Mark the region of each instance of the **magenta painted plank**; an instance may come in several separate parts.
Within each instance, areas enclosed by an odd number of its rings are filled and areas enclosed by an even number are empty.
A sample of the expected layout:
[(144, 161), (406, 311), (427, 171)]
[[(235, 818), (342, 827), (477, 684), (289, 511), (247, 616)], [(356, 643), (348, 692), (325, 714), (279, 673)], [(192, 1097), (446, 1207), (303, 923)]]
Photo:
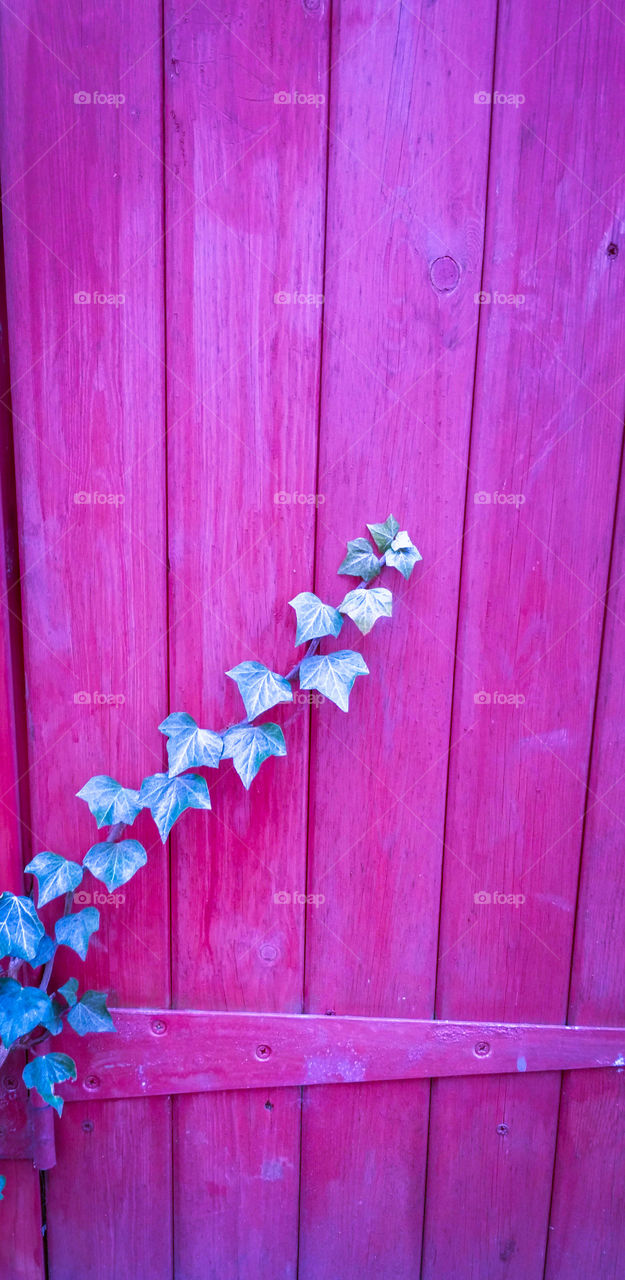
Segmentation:
[[(94, 841), (95, 827), (86, 806), (73, 795), (92, 773), (107, 772), (134, 786), (164, 758), (157, 725), (167, 709), (164, 455), (163, 336), (161, 6), (116, 4), (104, 18), (99, 5), (55, 6), (30, 0), (14, 15), (4, 7), (2, 167), (11, 367), (21, 543), (31, 801), (30, 853), (47, 848), (77, 857)], [(99, 1280), (145, 1272), (161, 1280), (171, 1275), (170, 1109), (165, 1099), (103, 1107), (85, 1153), (86, 1137), (76, 1144), (59, 1124), (59, 1165), (46, 1176), (50, 1280)], [(88, 964), (62, 962), (89, 985), (110, 989), (117, 1003), (165, 1003), (169, 1000), (168, 882), (166, 857), (150, 823), (141, 818), (136, 833), (149, 847), (150, 863), (115, 906), (101, 902), (101, 930), (92, 943)], [(78, 1131), (92, 1113), (81, 1105), (69, 1119)], [(85, 1212), (85, 1168), (98, 1174)], [(129, 1178), (119, 1154), (133, 1151)], [(146, 1176), (157, 1149), (159, 1177)], [(99, 886), (85, 882), (82, 892), (93, 894)]]
[[(240, 719), (243, 710), (236, 687), (223, 673), (243, 659), (258, 659), (283, 672), (294, 663), (295, 619), (287, 601), (313, 584), (315, 503), (296, 499), (315, 492), (324, 213), (328, 27), (323, 11), (281, 0), (263, 9), (243, 3), (189, 6), (177, 0), (166, 6), (168, 412), (171, 704), (217, 730)], [(214, 812), (191, 816), (173, 839), (173, 995), (177, 1007), (301, 1011), (303, 981), (303, 911), (274, 900), (276, 892), (305, 889), (309, 709), (302, 701), (269, 714), (285, 728), (288, 756), (266, 762), (248, 794), (228, 765), (208, 776)], [(260, 1263), (277, 1280), (296, 1275), (300, 1112), (299, 1092), (282, 1090), (270, 1097), (229, 1094), (181, 1099), (174, 1105), (175, 1273), (185, 1279), (252, 1280)]]
[[(622, 167), (611, 150), (596, 150), (591, 139), (609, 120), (622, 137), (616, 86), (625, 50), (625, 28), (606, 10), (575, 3), (564, 12), (554, 0), (531, 11), (505, 2), (499, 12), (485, 263), (461, 599), (451, 752), (436, 1016), (555, 1022), (565, 1020), (586, 784), (622, 431), (625, 324), (617, 300), (621, 286), (609, 246), (617, 234)], [(423, 1277), (536, 1280), (543, 1275), (560, 1086), (553, 1075), (528, 1080), (522, 1072), (517, 1080), (441, 1081), (433, 1085)]]
[[(337, 603), (353, 581), (335, 576), (348, 539), (366, 533), (365, 523), (394, 513), (425, 555), (408, 585), (393, 572), (384, 576), (395, 597), (393, 624), (379, 623), (365, 641), (349, 622), (339, 643), (363, 649), (371, 675), (353, 690), (349, 717), (327, 704), (314, 713), (309, 892), (324, 893), (325, 903), (308, 910), (306, 1012), (427, 1018), (432, 1017), (444, 802), (463, 509), (477, 323), (473, 295), (480, 285), (488, 142), (488, 114), (476, 113), (472, 94), (491, 76), (495, 5), (483, 0), (469, 25), (457, 5), (334, 5), (319, 489), (326, 500), (319, 510), (317, 591)], [(414, 1276), (419, 1268), (429, 1089), (425, 1082), (350, 1088), (332, 1085), (304, 1094), (300, 1274), (303, 1279)]]
[[(625, 498), (622, 481), (607, 609), (583, 851), (568, 1020), (589, 1023), (598, 1015), (608, 1026), (621, 1020), (625, 996), (622, 957), (622, 943), (625, 920), (625, 872), (621, 855), (625, 810), (625, 654), (623, 625), (625, 617)], [(625, 1198), (619, 1153), (625, 1140), (624, 1078), (625, 1055), (617, 1072), (582, 1072), (564, 1076), (563, 1083), (546, 1275), (547, 1280), (567, 1280), (590, 1273), (608, 1277), (620, 1274), (625, 1256)]]
[[(10, 410), (10, 371), (8, 354), (4, 265), (0, 251), (0, 621), (0, 889), (20, 893), (24, 890), (19, 788), (18, 735), (24, 745), (23, 700), (19, 700), (21, 671), (16, 670), (21, 660), (19, 615), (18, 566), (15, 556), (14, 472)], [(44, 1280), (39, 1177), (30, 1160), (0, 1160), (0, 1172), (7, 1180), (0, 1210), (2, 1214), (0, 1236), (0, 1275), (10, 1276), (14, 1280)], [(10, 1129), (17, 1119), (11, 1116), (11, 1099), (2, 1093), (0, 1107), (0, 1149), (6, 1150), (4, 1129)], [(0, 1089), (10, 1069), (8, 1060), (0, 1072)], [(9, 549), (10, 563), (5, 548)]]

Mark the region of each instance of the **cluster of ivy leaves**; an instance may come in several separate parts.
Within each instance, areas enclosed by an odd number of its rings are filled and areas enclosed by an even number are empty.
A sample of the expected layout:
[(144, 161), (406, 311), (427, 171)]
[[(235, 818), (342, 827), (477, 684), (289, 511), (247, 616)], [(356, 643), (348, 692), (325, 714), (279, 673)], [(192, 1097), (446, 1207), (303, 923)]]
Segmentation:
[[(350, 541), (338, 573), (361, 579), (361, 585), (349, 591), (336, 609), (310, 592), (302, 592), (289, 602), (296, 614), (296, 645), (308, 643), (306, 654), (285, 677), (254, 661), (243, 662), (226, 673), (237, 685), (245, 710), (245, 720), (221, 732), (201, 728), (187, 712), (171, 713), (158, 727), (167, 739), (168, 771), (146, 777), (138, 790), (127, 788), (105, 774), (92, 777), (76, 794), (87, 803), (99, 829), (110, 827), (109, 838), (93, 843), (80, 863), (49, 851), (39, 852), (24, 870), (38, 881), (37, 906), (30, 896), (0, 893), (0, 961), (8, 957), (8, 969), (0, 972), (0, 1042), (5, 1052), (15, 1045), (28, 1049), (63, 1030), (66, 1023), (79, 1035), (115, 1031), (103, 991), (88, 990), (78, 995), (79, 981), (72, 976), (56, 990), (48, 991), (54, 958), (59, 947), (71, 948), (84, 962), (91, 937), (99, 928), (99, 911), (92, 906), (72, 911), (73, 897), (87, 870), (111, 892), (128, 882), (147, 861), (146, 851), (136, 839), (115, 837), (132, 824), (144, 807), (150, 811), (163, 844), (180, 815), (189, 808), (212, 808), (206, 778), (189, 770), (200, 767), (218, 768), (222, 760), (231, 760), (244, 786), (248, 789), (267, 757), (287, 755), (283, 730), (274, 722), (252, 723), (277, 704), (293, 702), (293, 681), (298, 675), (301, 690), (315, 690), (347, 713), (351, 691), (357, 676), (369, 673), (361, 654), (349, 648), (318, 655), (320, 639), (339, 636), (346, 616), (366, 635), (378, 619), (392, 615), (392, 592), (373, 585), (385, 564), (408, 579), (421, 555), (391, 514), (384, 523), (367, 525), (379, 556), (365, 537)], [(55, 1084), (76, 1078), (76, 1064), (66, 1053), (35, 1053), (23, 1068), (23, 1081), (61, 1114), (64, 1101), (55, 1093)], [(47, 933), (37, 911), (60, 897), (65, 901), (52, 933)]]

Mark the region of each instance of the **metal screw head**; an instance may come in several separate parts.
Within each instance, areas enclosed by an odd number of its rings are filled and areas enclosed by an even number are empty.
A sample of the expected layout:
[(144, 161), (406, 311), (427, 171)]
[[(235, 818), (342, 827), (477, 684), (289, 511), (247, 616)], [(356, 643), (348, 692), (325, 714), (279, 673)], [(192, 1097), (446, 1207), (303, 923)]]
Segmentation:
[(84, 1120), (82, 1123), (82, 1129), (85, 1133), (89, 1133), (93, 1132), (94, 1126), (93, 1121), (89, 1120)]
[(506, 1123), (502, 1123), (497, 1126), (496, 1131), (499, 1136), (506, 1136), (509, 1132), (509, 1127)]
[(257, 1058), (262, 1059), (267, 1059), (270, 1055), (272, 1051), (268, 1045), (263, 1044), (256, 1047), (256, 1054)]
[(18, 1087), (18, 1081), (15, 1077), (11, 1076), (5, 1076), (3, 1080), (3, 1084), (5, 1089), (7, 1093), (12, 1093), (16, 1091)]
[(166, 1031), (166, 1024), (163, 1020), (159, 1019), (154, 1019), (151, 1024), (151, 1029), (154, 1035), (163, 1035)]
[(84, 1087), (89, 1090), (96, 1090), (100, 1085), (100, 1079), (97, 1075), (93, 1074), (85, 1078)]
[(488, 1056), (490, 1052), (490, 1044), (486, 1041), (480, 1041), (475, 1044), (474, 1048), (474, 1052), (476, 1056)]

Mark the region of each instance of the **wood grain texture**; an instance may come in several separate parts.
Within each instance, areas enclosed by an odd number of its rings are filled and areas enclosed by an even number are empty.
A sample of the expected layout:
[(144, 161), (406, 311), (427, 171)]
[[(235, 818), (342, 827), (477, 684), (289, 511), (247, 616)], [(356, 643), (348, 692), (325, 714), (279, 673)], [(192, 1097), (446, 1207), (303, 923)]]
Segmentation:
[[(217, 730), (240, 719), (243, 710), (235, 684), (223, 674), (241, 660), (257, 659), (282, 672), (294, 663), (295, 615), (287, 603), (297, 592), (312, 589), (315, 504), (304, 499), (315, 491), (321, 306), (301, 299), (322, 291), (328, 32), (324, 15), (281, 0), (264, 9), (239, 3), (194, 7), (178, 0), (166, 6), (167, 312), (171, 704)], [(173, 836), (173, 993), (175, 1006), (301, 1011), (303, 979), (303, 910), (274, 900), (275, 893), (305, 890), (309, 707), (300, 701), (268, 713), (285, 731), (288, 756), (266, 762), (248, 794), (229, 765), (208, 776), (214, 813), (188, 816)], [(223, 1094), (175, 1102), (175, 1266), (185, 1280), (256, 1275), (258, 1259), (275, 1280), (296, 1275), (300, 1116), (299, 1092), (282, 1090), (270, 1098)], [(300, 94), (322, 99), (315, 105), (295, 99)]]
[[(586, 819), (572, 967), (568, 1020), (589, 1023), (598, 1015), (607, 1025), (616, 1024), (625, 1010), (625, 993), (622, 952), (625, 917), (625, 877), (622, 854), (625, 819), (625, 642), (625, 495), (622, 476), (607, 608)], [(582, 1274), (600, 1274), (606, 1278), (619, 1276), (625, 1254), (625, 1203), (619, 1156), (625, 1137), (624, 1080), (622, 1065), (619, 1071), (565, 1075), (563, 1080), (546, 1273), (547, 1280), (569, 1280)]]
[[(18, 741), (24, 746), (25, 718), (18, 671), (22, 662), (20, 643), (18, 564), (16, 557), (16, 528), (14, 504), (14, 473), (10, 405), (10, 372), (8, 348), (4, 264), (0, 251), (0, 530), (0, 705), (0, 869), (2, 889), (21, 894), (24, 890), (19, 776)], [(2, 1229), (0, 1233), (0, 1274), (10, 1276), (14, 1280), (44, 1280), (39, 1178), (31, 1163), (23, 1160), (0, 1160), (0, 1173), (7, 1179), (2, 1205)], [(8, 1116), (9, 1098), (3, 1093), (0, 1105), (0, 1131), (11, 1126)], [(0, 1088), (10, 1069), (8, 1059), (0, 1073)]]
[[(31, 825), (28, 854), (48, 848), (76, 858), (93, 843), (95, 827), (84, 803), (72, 797), (92, 773), (107, 772), (134, 786), (163, 759), (156, 727), (167, 707), (165, 646), (166, 602), (164, 519), (164, 407), (162, 370), (132, 333), (139, 331), (147, 346), (163, 351), (162, 193), (161, 146), (160, 5), (115, 5), (104, 20), (99, 5), (51, 6), (32, 0), (15, 16), (3, 8), (3, 121), (2, 176), (26, 661)], [(83, 1150), (60, 1134), (61, 1159), (48, 1178), (50, 1280), (108, 1280), (121, 1269), (165, 1279), (171, 1272), (168, 1103), (157, 1099), (143, 1107), (107, 1106), (92, 1136), (92, 1168), (98, 1172), (85, 1214)], [(109, 989), (122, 1001), (167, 1003), (169, 996), (167, 862), (151, 824), (141, 821), (136, 832), (150, 850), (149, 866), (133, 884), (120, 908), (101, 904), (101, 924), (84, 971), (75, 956), (59, 963), (59, 975), (76, 971), (83, 985)], [(119, 1153), (131, 1150), (136, 1178), (130, 1197)], [(95, 94), (124, 94), (117, 107), (99, 101)], [(159, 1177), (146, 1176), (159, 1149)], [(79, 1107), (69, 1123), (79, 1125), (88, 1112)], [(98, 886), (87, 878), (80, 892), (93, 894)]]
[[(394, 592), (394, 624), (379, 623), (365, 641), (348, 622), (335, 646), (361, 648), (372, 675), (354, 687), (349, 718), (327, 702), (314, 713), (309, 892), (325, 894), (325, 904), (308, 909), (306, 1011), (316, 1013), (428, 1017), (432, 1015), (446, 768), (461, 535), (477, 324), (473, 295), (480, 286), (488, 139), (488, 116), (475, 113), (472, 94), (491, 73), (495, 6), (481, 2), (470, 26), (453, 4), (396, 6), (334, 5), (319, 487), (326, 499), (319, 512), (316, 591), (335, 603), (354, 582), (335, 576), (348, 538), (366, 534), (365, 521), (384, 520), (391, 510), (425, 556), (408, 584), (390, 571), (384, 581)], [(300, 1275), (306, 1280), (413, 1275), (419, 1267), (429, 1086), (415, 1082), (348, 1091), (336, 1085), (304, 1095)]]
[[(548, 3), (533, 12), (505, 3), (500, 8), (494, 88), (502, 95), (524, 95), (523, 103), (494, 102), (484, 284), (490, 299), (482, 305), (471, 458), (477, 494), (470, 493), (464, 550), (451, 754), (436, 1012), (441, 1017), (565, 1020), (586, 784), (622, 433), (624, 325), (618, 304), (620, 264), (607, 252), (619, 224), (623, 168), (610, 148), (599, 152), (590, 144), (594, 131), (609, 118), (623, 135), (614, 92), (623, 57), (625, 30), (606, 10)], [(541, 1080), (439, 1082), (433, 1088), (423, 1277), (535, 1279), (543, 1275), (559, 1097), (558, 1081), (549, 1075)], [(517, 908), (474, 897), (497, 892), (525, 896)]]

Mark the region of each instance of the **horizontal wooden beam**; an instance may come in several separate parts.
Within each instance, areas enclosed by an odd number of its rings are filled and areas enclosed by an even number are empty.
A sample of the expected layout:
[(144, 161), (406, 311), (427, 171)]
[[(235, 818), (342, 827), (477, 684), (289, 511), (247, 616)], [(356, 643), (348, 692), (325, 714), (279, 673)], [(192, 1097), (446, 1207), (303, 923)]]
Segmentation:
[(379, 1081), (429, 1077), (564, 1070), (601, 1067), (625, 1067), (625, 1028), (534, 1025), (432, 1021), (313, 1015), (121, 1009), (111, 1011), (118, 1033), (94, 1035), (80, 1039), (68, 1030), (62, 1035), (62, 1048), (77, 1060), (77, 1081), (59, 1086), (57, 1091), (68, 1101), (178, 1094), (222, 1090)]

